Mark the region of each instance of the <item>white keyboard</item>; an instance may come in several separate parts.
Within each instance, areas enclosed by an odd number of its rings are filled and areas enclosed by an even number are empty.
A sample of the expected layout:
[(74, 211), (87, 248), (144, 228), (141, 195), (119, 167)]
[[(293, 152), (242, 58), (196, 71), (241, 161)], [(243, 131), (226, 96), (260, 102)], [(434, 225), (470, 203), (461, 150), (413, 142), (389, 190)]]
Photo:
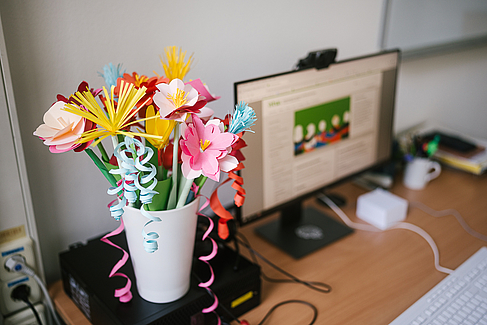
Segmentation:
[(473, 255), (454, 271), (406, 310), (406, 311), (393, 321), (390, 325), (455, 325), (459, 324), (466, 325), (474, 325), (476, 324), (487, 325), (487, 247), (483, 247)]

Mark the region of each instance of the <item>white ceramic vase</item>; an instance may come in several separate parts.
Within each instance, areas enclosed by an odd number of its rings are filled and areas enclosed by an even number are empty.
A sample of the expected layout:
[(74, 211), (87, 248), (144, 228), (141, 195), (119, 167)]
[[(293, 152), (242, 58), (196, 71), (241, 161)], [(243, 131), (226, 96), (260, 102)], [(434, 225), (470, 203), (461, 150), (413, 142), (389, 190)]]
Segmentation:
[[(139, 209), (125, 207), (122, 217), (124, 222), (129, 251), (136, 279), (137, 290), (140, 296), (147, 301), (157, 303), (166, 303), (174, 301), (185, 295), (189, 289), (194, 245), (197, 222), (197, 210), (199, 206), (199, 198), (181, 208), (165, 211), (148, 211), (152, 216), (160, 218), (161, 222), (152, 222), (144, 228), (144, 226), (149, 220), (141, 214)], [(146, 233), (155, 232), (159, 235), (158, 241), (158, 249), (152, 253), (146, 252), (143, 245), (143, 229)]]

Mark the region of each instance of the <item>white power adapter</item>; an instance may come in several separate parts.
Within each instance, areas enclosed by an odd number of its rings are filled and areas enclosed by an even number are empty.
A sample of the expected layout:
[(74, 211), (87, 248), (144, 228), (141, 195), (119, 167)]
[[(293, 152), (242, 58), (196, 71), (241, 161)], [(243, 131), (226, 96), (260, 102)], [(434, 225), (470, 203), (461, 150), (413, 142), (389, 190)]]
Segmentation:
[(388, 229), (397, 223), (406, 219), (408, 205), (408, 201), (385, 190), (379, 188), (358, 197), (356, 212), (357, 217), (382, 230)]

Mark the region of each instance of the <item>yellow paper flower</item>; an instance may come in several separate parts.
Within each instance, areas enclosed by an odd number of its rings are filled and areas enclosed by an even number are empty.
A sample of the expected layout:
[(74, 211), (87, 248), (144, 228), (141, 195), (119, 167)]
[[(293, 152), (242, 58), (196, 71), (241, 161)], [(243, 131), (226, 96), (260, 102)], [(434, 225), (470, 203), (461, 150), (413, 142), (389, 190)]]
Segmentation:
[(91, 92), (87, 91), (83, 92), (77, 92), (73, 95), (77, 100), (86, 110), (82, 108), (77, 104), (66, 104), (64, 109), (67, 111), (85, 118), (97, 124), (97, 127), (83, 133), (77, 143), (82, 143), (97, 139), (92, 145), (96, 146), (100, 141), (109, 136), (122, 135), (126, 135), (131, 137), (138, 136), (147, 138), (162, 139), (159, 135), (148, 134), (128, 131), (128, 127), (133, 124), (156, 118), (154, 117), (136, 120), (133, 119), (137, 113), (147, 102), (136, 105), (145, 94), (146, 88), (144, 87), (137, 89), (132, 84), (121, 81), (120, 91), (118, 97), (118, 103), (115, 102), (114, 90), (114, 86), (111, 87), (111, 97), (105, 87), (102, 87), (106, 98), (104, 103), (107, 113), (100, 106)]
[(182, 52), (182, 50), (175, 46), (170, 46), (165, 49), (165, 51), (167, 62), (165, 62), (161, 56), (160, 60), (165, 72), (167, 78), (171, 81), (174, 79), (178, 79), (183, 80), (184, 76), (189, 72), (192, 61), (192, 54), (189, 58), (187, 62), (185, 62), (186, 51)]
[(162, 136), (162, 139), (154, 138), (146, 138), (150, 143), (159, 150), (161, 150), (165, 148), (169, 140), (169, 137), (176, 124), (176, 120), (169, 120), (160, 118), (159, 113), (155, 110), (153, 105), (150, 105), (147, 109), (146, 114), (147, 118), (156, 116), (158, 118), (151, 119), (146, 121), (146, 133), (155, 135)]

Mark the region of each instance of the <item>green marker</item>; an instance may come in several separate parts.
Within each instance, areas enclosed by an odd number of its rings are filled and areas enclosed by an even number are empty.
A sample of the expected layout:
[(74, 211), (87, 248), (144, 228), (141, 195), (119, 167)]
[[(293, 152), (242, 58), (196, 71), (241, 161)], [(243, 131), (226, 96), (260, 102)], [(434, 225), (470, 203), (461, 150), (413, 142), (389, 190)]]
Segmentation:
[(427, 148), (426, 152), (429, 158), (430, 157), (438, 150), (438, 148), (440, 140), (440, 135), (435, 135), (434, 139), (427, 144)]

